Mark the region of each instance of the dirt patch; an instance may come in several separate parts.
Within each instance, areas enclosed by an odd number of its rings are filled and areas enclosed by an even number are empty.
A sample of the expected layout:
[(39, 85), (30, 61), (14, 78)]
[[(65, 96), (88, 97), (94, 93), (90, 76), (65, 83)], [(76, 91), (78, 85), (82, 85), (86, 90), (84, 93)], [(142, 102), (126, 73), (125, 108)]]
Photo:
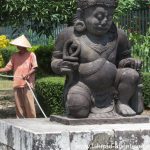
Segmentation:
[(15, 107), (15, 103), (14, 100), (0, 100), (0, 109), (11, 107)]
[(12, 100), (2, 100), (4, 101), (0, 100), (0, 118), (15, 118), (16, 117), (15, 110), (15, 102)]
[[(3, 99), (5, 100), (0, 100), (0, 118), (4, 118), (2, 119), (7, 118), (16, 118), (15, 105), (15, 100), (14, 99), (12, 100), (13, 99), (7, 100)], [(43, 116), (41, 113), (41, 112), (37, 106), (36, 104), (37, 119), (38, 118), (44, 117)]]

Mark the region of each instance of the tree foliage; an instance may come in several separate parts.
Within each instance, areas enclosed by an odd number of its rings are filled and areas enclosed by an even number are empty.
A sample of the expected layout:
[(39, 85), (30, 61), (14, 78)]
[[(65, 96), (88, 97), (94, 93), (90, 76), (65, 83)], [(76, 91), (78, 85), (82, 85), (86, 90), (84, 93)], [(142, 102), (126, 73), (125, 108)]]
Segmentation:
[[(76, 8), (76, 0), (26, 0), (1, 0), (0, 3), (1, 8), (0, 15), (0, 24), (3, 25), (9, 25), (14, 26), (14, 28), (25, 25), (29, 27), (38, 33), (43, 33), (47, 35), (50, 35), (53, 24), (62, 23), (66, 23), (70, 25), (73, 19), (73, 15), (75, 14)], [(117, 9), (117, 15), (122, 13), (129, 9), (133, 9), (145, 6), (148, 2), (150, 5), (150, 0), (119, 0), (119, 5)]]
[(118, 8), (116, 10), (118, 16), (123, 15), (125, 13), (127, 13), (125, 12), (131, 10), (142, 9), (148, 7), (150, 4), (150, 0), (119, 0)]
[(21, 26), (25, 24), (35, 31), (38, 31), (36, 32), (41, 33), (50, 34), (51, 29), (53, 25), (53, 24), (60, 23), (70, 23), (72, 19), (75, 8), (76, 10), (75, 0), (58, 0), (53, 1), (45, 0), (2, 0), (0, 16), (0, 24), (3, 25), (10, 25), (16, 27)]

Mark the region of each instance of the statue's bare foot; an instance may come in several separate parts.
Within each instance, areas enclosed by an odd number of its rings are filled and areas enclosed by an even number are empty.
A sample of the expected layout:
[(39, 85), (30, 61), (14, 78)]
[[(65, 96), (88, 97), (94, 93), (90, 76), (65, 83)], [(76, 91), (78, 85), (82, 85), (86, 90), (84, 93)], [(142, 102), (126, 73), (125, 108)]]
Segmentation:
[(120, 115), (125, 116), (135, 116), (136, 114), (136, 112), (130, 107), (126, 104), (118, 103), (116, 107), (117, 107), (117, 111)]

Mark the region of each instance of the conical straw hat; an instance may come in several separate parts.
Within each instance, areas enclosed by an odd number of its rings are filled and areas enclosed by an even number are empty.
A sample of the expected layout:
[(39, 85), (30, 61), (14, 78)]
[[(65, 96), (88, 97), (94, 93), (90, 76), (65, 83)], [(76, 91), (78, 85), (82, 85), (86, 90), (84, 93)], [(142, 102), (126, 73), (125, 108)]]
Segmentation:
[(28, 40), (27, 39), (24, 35), (21, 36), (11, 41), (10, 44), (17, 46), (23, 47), (30, 48), (32, 47)]

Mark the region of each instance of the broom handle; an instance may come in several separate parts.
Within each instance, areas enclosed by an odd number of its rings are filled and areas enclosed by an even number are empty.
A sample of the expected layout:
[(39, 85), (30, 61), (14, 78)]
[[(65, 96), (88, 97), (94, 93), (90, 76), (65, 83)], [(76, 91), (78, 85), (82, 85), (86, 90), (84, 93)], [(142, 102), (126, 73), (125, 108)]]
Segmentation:
[(38, 106), (43, 114), (46, 119), (47, 117), (40, 105), (31, 87), (28, 81), (26, 80), (25, 80), (34, 98)]
[[(29, 88), (38, 106), (43, 114), (46, 119), (47, 117), (40, 105), (31, 87), (28, 81), (26, 80), (24, 81), (28, 84), (27, 85)], [(12, 78), (15, 77), (11, 75), (4, 75), (0, 74), (1, 77), (5, 77)], [(17, 78), (21, 78), (21, 79), (23, 78), (19, 76), (15, 76)]]

